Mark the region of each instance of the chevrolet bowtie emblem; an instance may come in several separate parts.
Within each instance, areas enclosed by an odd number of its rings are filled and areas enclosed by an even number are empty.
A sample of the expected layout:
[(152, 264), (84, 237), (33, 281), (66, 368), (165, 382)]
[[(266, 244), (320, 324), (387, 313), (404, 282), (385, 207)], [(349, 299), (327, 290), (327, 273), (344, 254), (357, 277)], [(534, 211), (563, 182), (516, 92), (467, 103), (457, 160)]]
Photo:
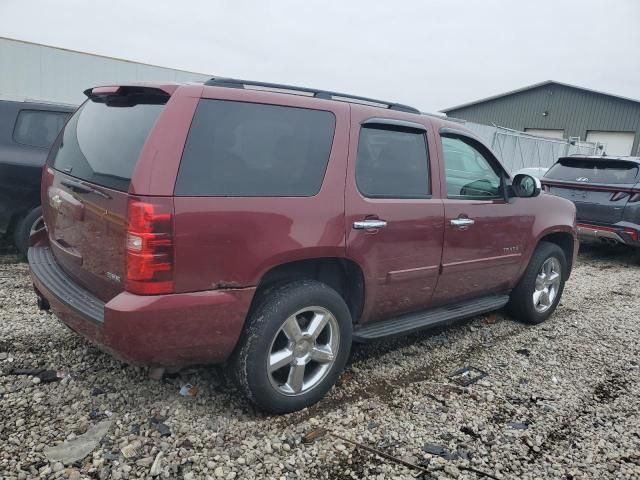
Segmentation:
[(62, 203), (63, 202), (61, 198), (58, 194), (55, 195), (51, 197), (50, 198), (50, 206), (56, 210), (59, 210)]

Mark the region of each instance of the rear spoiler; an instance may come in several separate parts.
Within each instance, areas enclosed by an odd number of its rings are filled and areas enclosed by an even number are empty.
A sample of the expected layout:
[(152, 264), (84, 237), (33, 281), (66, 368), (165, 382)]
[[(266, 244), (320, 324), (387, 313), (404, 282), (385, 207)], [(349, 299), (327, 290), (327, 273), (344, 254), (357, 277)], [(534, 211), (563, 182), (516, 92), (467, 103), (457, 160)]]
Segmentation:
[(140, 94), (167, 96), (172, 95), (178, 87), (178, 84), (162, 84), (158, 85), (144, 84), (134, 85), (120, 85), (98, 86), (86, 89), (83, 93), (90, 99), (96, 99), (102, 97), (123, 95)]
[(100, 96), (108, 95), (117, 94), (120, 89), (120, 86), (103, 86), (99, 87), (95, 87), (84, 90), (84, 94), (89, 98)]
[(111, 106), (118, 106), (125, 107), (140, 104), (165, 104), (173, 91), (169, 92), (162, 88), (145, 86), (100, 86), (87, 89), (84, 92), (87, 98), (95, 102), (106, 103)]
[(592, 162), (595, 164), (601, 163), (602, 164), (617, 165), (623, 167), (631, 166), (640, 168), (640, 162), (637, 161), (637, 157), (629, 157), (634, 159), (628, 160), (624, 158), (614, 157), (616, 158), (608, 157), (570, 156), (566, 157), (559, 157), (556, 163), (567, 165), (583, 162)]

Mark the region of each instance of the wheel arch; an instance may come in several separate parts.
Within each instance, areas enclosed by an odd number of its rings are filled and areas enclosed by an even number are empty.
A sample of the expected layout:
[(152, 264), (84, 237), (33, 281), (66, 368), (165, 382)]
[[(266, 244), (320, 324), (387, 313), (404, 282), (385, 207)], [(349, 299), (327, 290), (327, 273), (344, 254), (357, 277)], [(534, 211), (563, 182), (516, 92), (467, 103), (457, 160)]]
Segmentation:
[(339, 257), (317, 257), (292, 261), (273, 266), (262, 275), (258, 283), (252, 307), (256, 304), (257, 300), (275, 286), (288, 282), (298, 280), (316, 280), (326, 284), (338, 292), (346, 302), (354, 322), (360, 318), (364, 306), (365, 292), (365, 286), (363, 270), (357, 263), (350, 259)]
[(575, 235), (570, 231), (563, 231), (552, 231), (546, 233), (539, 238), (533, 251), (537, 248), (540, 243), (544, 241), (558, 245), (562, 249), (565, 254), (567, 262), (567, 280), (570, 276), (574, 265), (575, 257), (577, 254), (578, 244)]

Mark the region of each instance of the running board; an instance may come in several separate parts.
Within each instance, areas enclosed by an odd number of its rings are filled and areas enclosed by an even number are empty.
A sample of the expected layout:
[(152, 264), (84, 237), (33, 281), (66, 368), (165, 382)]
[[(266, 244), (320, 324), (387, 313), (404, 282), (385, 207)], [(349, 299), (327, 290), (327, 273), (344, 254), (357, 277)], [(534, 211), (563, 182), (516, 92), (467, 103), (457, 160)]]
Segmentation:
[(355, 327), (353, 333), (353, 342), (365, 343), (386, 337), (404, 335), (420, 330), (437, 326), (499, 309), (509, 301), (509, 295), (493, 295), (433, 309), (407, 314), (390, 319)]

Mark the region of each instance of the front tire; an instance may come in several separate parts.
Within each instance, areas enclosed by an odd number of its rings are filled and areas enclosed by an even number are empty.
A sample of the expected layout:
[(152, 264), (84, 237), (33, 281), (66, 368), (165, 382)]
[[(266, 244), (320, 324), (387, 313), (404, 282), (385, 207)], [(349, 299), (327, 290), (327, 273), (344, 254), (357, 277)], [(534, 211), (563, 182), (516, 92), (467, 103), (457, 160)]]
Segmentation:
[(563, 292), (568, 270), (566, 256), (563, 250), (557, 245), (553, 243), (542, 241), (537, 247), (522, 278), (512, 293), (507, 307), (512, 316), (525, 323), (538, 324), (549, 318), (555, 310)]
[(337, 380), (347, 361), (351, 345), (352, 322), (348, 307), (343, 299), (335, 290), (318, 281), (303, 280), (289, 283), (274, 289), (260, 299), (250, 315), (239, 343), (232, 358), (231, 365), (238, 386), (251, 402), (263, 410), (273, 413), (286, 413), (302, 409), (319, 401), (331, 388)]

